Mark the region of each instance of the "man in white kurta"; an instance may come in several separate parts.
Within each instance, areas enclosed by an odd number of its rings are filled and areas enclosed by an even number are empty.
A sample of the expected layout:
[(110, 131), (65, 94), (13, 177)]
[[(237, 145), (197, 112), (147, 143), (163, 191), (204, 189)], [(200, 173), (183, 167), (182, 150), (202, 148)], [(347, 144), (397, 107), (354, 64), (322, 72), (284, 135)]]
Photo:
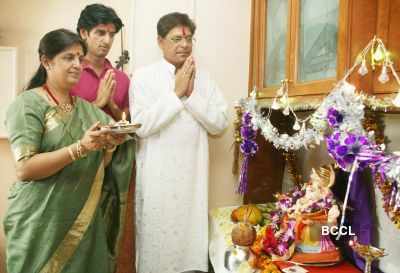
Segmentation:
[[(208, 272), (208, 189), (209, 165), (208, 134), (220, 134), (227, 126), (227, 106), (216, 84), (212, 81), (207, 73), (197, 69), (191, 51), (195, 26), (186, 14), (172, 13), (161, 18), (158, 24), (158, 42), (164, 56), (162, 60), (136, 71), (130, 96), (131, 114), (133, 122), (143, 124), (138, 131), (136, 195), (137, 263), (137, 273), (177, 273), (196, 270)], [(161, 29), (163, 23), (168, 26)]]

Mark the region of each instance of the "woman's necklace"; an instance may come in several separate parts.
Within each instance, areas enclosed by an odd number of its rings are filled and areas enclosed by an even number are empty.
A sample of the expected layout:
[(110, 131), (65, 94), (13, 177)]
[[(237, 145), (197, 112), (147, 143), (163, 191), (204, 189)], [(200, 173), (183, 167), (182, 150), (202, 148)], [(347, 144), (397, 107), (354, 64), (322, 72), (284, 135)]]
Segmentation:
[(46, 84), (45, 85), (44, 83), (43, 88), (48, 94), (51, 98), (61, 110), (62, 111), (66, 113), (68, 113), (72, 111), (73, 107), (73, 100), (71, 95), (69, 95), (72, 103), (68, 103), (60, 104), (59, 102), (52, 93)]

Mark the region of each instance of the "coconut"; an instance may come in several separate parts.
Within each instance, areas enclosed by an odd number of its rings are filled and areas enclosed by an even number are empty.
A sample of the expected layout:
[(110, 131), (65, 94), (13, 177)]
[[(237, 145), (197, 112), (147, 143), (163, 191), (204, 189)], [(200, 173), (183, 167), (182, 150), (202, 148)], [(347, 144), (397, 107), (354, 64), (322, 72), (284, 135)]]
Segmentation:
[(237, 223), (232, 230), (231, 237), (232, 235), (232, 241), (235, 245), (244, 246), (248, 246), (252, 245), (256, 238), (256, 231), (254, 227), (247, 223)]

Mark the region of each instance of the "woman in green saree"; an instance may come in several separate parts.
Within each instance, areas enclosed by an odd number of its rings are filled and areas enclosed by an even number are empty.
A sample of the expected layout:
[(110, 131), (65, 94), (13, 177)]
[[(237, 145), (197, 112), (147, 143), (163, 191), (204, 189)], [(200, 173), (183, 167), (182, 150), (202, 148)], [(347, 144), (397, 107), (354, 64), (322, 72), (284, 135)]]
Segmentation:
[(107, 124), (111, 121), (109, 116), (91, 104), (76, 97), (70, 97), (69, 92), (79, 79), (81, 68), (80, 62), (84, 55), (85, 46), (77, 35), (67, 30), (59, 29), (48, 33), (40, 40), (39, 51), (41, 65), (25, 91), (19, 95), (7, 111), (6, 124), (9, 134), (9, 138), (16, 162), (16, 169), (18, 180), (10, 189), (8, 210), (4, 220), (4, 226), (7, 242), (7, 273), (112, 273), (115, 269), (115, 261), (123, 223), (126, 200), (132, 169), (133, 149), (114, 149), (125, 141), (125, 136), (117, 136), (99, 130), (101, 125)]

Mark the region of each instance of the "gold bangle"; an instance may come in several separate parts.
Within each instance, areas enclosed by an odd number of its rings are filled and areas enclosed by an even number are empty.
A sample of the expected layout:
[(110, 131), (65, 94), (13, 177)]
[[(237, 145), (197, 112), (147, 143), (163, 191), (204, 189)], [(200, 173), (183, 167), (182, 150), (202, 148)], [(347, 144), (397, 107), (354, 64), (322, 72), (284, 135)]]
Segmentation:
[(76, 144), (77, 156), (78, 159), (81, 159), (82, 157), (80, 143), (80, 142), (79, 140)]
[(70, 146), (67, 148), (70, 156), (73, 162), (74, 161), (76, 160), (76, 158), (71, 147)]
[(86, 153), (83, 152), (83, 145), (81, 145), (81, 141), (79, 140), (78, 139), (77, 146), (77, 151), (79, 160), (81, 158), (82, 158), (86, 157)]

